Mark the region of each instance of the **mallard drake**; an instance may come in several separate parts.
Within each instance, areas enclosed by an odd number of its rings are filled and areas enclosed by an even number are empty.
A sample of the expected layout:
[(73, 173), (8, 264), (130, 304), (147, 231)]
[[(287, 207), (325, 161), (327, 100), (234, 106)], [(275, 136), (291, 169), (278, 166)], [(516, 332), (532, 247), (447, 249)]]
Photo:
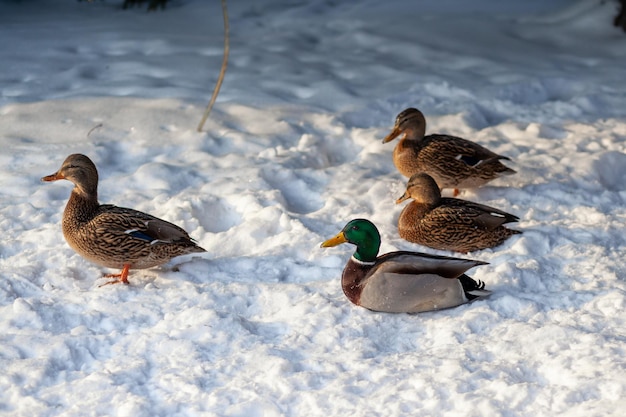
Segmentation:
[(418, 172), (426, 172), (434, 178), (440, 189), (453, 188), (455, 197), (461, 188), (475, 188), (503, 175), (510, 175), (516, 172), (500, 162), (500, 160), (511, 160), (508, 157), (496, 154), (482, 146), (468, 140), (449, 135), (433, 134), (425, 136), (426, 126), (426, 121), (422, 112), (414, 108), (408, 108), (400, 113), (396, 118), (395, 124), (391, 132), (383, 139), (383, 143), (390, 142), (398, 136), (403, 134), (393, 153), (393, 162), (402, 175), (409, 177)]
[(75, 184), (64, 212), (62, 226), (64, 236), (69, 245), (79, 254), (90, 261), (109, 268), (122, 268), (121, 273), (106, 276), (118, 278), (110, 283), (120, 282), (128, 284), (129, 269), (145, 269), (162, 264), (177, 256), (206, 251), (195, 243), (183, 229), (173, 224), (142, 212), (128, 208), (99, 204), (97, 196), (98, 174), (95, 164), (86, 156), (81, 154), (72, 154), (67, 157), (57, 172), (41, 179), (47, 182), (65, 179)]
[(506, 228), (503, 224), (519, 221), (518, 217), (495, 208), (472, 202), (455, 198), (442, 198), (438, 185), (432, 177), (424, 173), (416, 173), (409, 179), (405, 193), (395, 202), (399, 204), (408, 199), (414, 199), (401, 212), (398, 222), (399, 236), (406, 240), (436, 249), (456, 251), (464, 253), (492, 247), (499, 245), (512, 235), (521, 233), (520, 231)]
[(406, 251), (395, 251), (377, 257), (380, 245), (380, 235), (375, 225), (367, 219), (356, 219), (351, 221), (334, 237), (322, 243), (320, 247), (332, 247), (346, 242), (356, 245), (356, 250), (344, 268), (342, 276), (342, 286), (344, 293), (352, 303), (374, 311), (397, 313), (413, 313), (436, 310), (458, 306), (478, 297), (490, 295), (490, 291), (484, 290), (484, 283), (473, 279), (464, 274), (470, 268), (486, 264), (485, 262)]

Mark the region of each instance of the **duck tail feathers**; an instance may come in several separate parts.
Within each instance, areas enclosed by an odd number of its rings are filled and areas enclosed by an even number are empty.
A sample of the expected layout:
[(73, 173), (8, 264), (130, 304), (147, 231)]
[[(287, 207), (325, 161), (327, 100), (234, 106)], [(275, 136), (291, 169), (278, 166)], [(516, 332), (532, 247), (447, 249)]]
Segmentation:
[(472, 300), (476, 298), (482, 297), (486, 297), (490, 295), (491, 291), (485, 289), (485, 282), (478, 280), (478, 281), (464, 274), (459, 277), (460, 281), (466, 296), (468, 300)]

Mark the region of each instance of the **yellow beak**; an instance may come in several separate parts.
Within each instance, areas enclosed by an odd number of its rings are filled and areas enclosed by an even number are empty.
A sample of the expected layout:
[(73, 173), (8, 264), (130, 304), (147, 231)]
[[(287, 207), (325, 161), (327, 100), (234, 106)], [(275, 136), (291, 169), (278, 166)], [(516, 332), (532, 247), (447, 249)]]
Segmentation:
[(348, 242), (345, 237), (342, 231), (335, 236), (323, 242), (320, 247), (333, 247), (338, 245), (344, 243)]

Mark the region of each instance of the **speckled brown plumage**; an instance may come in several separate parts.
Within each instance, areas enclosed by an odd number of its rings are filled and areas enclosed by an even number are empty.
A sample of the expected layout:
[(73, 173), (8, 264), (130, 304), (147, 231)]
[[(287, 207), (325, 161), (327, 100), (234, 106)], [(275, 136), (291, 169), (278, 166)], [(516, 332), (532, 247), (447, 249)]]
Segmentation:
[(499, 162), (510, 158), (495, 153), (482, 146), (468, 140), (449, 135), (433, 134), (425, 136), (426, 126), (426, 121), (422, 112), (414, 108), (409, 108), (400, 113), (397, 117), (392, 132), (383, 139), (383, 143), (389, 142), (398, 136), (403, 135), (393, 152), (393, 162), (402, 175), (409, 177), (418, 172), (425, 172), (434, 178), (440, 189), (453, 188), (456, 196), (460, 188), (473, 188), (478, 187), (500, 176), (513, 174), (516, 172)]
[(414, 200), (405, 207), (401, 213), (398, 222), (399, 235), (406, 240), (436, 249), (456, 251), (464, 253), (493, 247), (501, 244), (512, 235), (521, 233), (520, 231), (506, 228), (504, 224), (519, 221), (518, 217), (492, 207), (455, 198), (442, 198), (438, 187), (433, 178), (423, 172), (412, 175), (408, 183), (406, 193), (396, 201), (399, 203), (410, 198)]
[(96, 167), (88, 157), (80, 154), (74, 154), (67, 157), (62, 166), (56, 173), (42, 178), (43, 182), (66, 179), (75, 184), (64, 212), (62, 226), (64, 236), (69, 245), (83, 257), (95, 263), (106, 267), (123, 269), (121, 274), (111, 276), (118, 277), (120, 282), (127, 283), (128, 270), (148, 268), (162, 264), (177, 256), (206, 251), (197, 245), (183, 229), (173, 224), (142, 212), (128, 208), (99, 204), (97, 195), (98, 175)]

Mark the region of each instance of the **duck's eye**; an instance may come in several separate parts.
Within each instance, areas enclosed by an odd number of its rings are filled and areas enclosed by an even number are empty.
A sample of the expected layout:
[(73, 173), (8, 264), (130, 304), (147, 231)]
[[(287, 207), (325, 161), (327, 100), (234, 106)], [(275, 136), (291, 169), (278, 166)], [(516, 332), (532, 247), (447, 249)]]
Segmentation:
[(352, 226), (351, 230), (353, 230), (358, 231), (359, 229), (359, 227), (355, 225), (356, 226)]

